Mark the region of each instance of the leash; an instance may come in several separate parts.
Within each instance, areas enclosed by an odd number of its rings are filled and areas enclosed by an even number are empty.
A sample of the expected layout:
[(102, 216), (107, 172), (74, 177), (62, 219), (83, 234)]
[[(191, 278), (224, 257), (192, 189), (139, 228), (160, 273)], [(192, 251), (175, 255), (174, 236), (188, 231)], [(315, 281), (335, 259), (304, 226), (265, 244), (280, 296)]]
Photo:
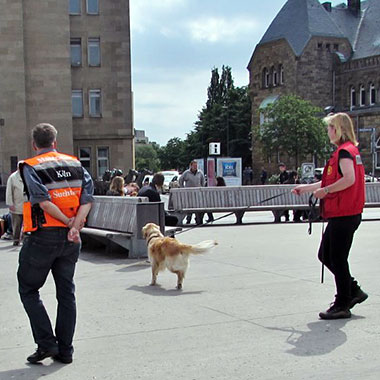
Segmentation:
[[(196, 228), (204, 226), (208, 224), (222, 219), (232, 215), (236, 213), (235, 212), (231, 212), (229, 213), (221, 216), (215, 219), (214, 220), (199, 224), (195, 226), (184, 229), (183, 230), (176, 233), (176, 235), (178, 235), (182, 233), (187, 232)], [(256, 206), (282, 196), (289, 193), (286, 191), (274, 196), (265, 199), (257, 203)], [(249, 211), (249, 209), (253, 206), (248, 206), (240, 211), (244, 212)]]
[[(325, 283), (324, 282), (324, 267), (325, 269), (324, 260), (324, 250), (323, 250), (322, 254), (322, 258), (321, 275), (321, 284)], [(324, 234), (324, 219), (322, 223), (321, 238), (321, 242)]]
[[(310, 209), (308, 213), (309, 224), (309, 228), (308, 230), (309, 236), (312, 232), (312, 223), (317, 220), (318, 215), (317, 211), (316, 206), (318, 199), (314, 197), (312, 193), (309, 198), (309, 205)], [(322, 253), (321, 275), (321, 284), (325, 283), (324, 282), (324, 267), (325, 269), (324, 260), (324, 250)], [(321, 242), (322, 240), (324, 232), (324, 220), (322, 220), (321, 238)]]
[(308, 217), (309, 223), (308, 234), (311, 235), (312, 231), (312, 223), (316, 220), (318, 215), (317, 212), (316, 205), (318, 201), (318, 200), (316, 197), (315, 199), (312, 193), (309, 198), (309, 206)]

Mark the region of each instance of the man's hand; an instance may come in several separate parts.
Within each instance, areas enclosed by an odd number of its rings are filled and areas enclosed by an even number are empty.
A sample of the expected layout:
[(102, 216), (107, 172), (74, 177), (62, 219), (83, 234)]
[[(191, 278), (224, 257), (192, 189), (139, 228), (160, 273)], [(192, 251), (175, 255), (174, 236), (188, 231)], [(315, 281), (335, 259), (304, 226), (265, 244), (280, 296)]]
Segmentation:
[(15, 212), (16, 210), (14, 205), (10, 206), (9, 205), (9, 209), (11, 212)]
[(84, 220), (78, 221), (77, 221), (75, 217), (71, 217), (70, 219), (69, 217), (69, 223), (68, 221), (67, 225), (70, 229), (74, 227), (78, 230), (80, 231), (84, 226), (85, 222)]
[(81, 242), (80, 235), (79, 231), (74, 227), (72, 227), (69, 231), (67, 236), (68, 240), (75, 243), (79, 243)]

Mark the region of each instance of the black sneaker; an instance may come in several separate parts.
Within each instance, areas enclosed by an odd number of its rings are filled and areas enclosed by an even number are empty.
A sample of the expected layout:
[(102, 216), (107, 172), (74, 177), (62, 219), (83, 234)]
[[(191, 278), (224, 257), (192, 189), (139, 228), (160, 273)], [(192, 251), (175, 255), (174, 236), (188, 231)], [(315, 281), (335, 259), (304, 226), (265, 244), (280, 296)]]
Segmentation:
[(352, 298), (350, 302), (349, 309), (352, 309), (355, 305), (359, 303), (359, 304), (363, 302), (368, 298), (368, 293), (367, 295), (364, 291), (363, 292), (359, 286), (353, 294), (352, 293)]
[(57, 354), (59, 355), (54, 355), (53, 358), (56, 361), (60, 362), (64, 364), (68, 364), (72, 363), (73, 359), (71, 355), (65, 356), (66, 355)]
[(37, 348), (37, 349), (34, 353), (27, 357), (27, 361), (31, 363), (31, 364), (35, 364), (47, 358), (57, 355), (57, 350), (44, 350), (40, 348)]
[(339, 319), (349, 318), (351, 317), (351, 313), (348, 307), (344, 307), (340, 306), (335, 303), (333, 303), (331, 307), (325, 312), (323, 312), (319, 313), (319, 317), (324, 320)]

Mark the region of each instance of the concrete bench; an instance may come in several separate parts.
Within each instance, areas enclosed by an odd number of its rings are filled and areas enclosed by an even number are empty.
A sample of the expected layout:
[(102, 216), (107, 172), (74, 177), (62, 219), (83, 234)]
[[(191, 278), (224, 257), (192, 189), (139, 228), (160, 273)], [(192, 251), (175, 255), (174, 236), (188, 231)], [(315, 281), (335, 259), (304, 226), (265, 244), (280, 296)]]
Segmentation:
[[(274, 215), (274, 221), (278, 223), (284, 210), (309, 210), (309, 198), (310, 194), (305, 194), (298, 196), (291, 193), (291, 190), (297, 185), (261, 185), (259, 186), (210, 187), (171, 189), (169, 197), (168, 209), (170, 213), (177, 216), (179, 220), (179, 224), (182, 224), (183, 219), (188, 213), (205, 212), (234, 212), (237, 224), (241, 224), (245, 212), (254, 211), (272, 211)], [(365, 207), (380, 207), (380, 183), (366, 183), (366, 203)], [(262, 201), (280, 194), (280, 196), (264, 202)]]
[(147, 257), (147, 248), (145, 239), (143, 239), (141, 229), (147, 223), (152, 222), (160, 226), (162, 233), (165, 233), (164, 217), (164, 202), (149, 202), (147, 197), (123, 197), (101, 196), (95, 196), (95, 201), (87, 218), (86, 226), (80, 231), (84, 238), (89, 237), (104, 244), (109, 250), (112, 243), (116, 244), (127, 250), (129, 258)]

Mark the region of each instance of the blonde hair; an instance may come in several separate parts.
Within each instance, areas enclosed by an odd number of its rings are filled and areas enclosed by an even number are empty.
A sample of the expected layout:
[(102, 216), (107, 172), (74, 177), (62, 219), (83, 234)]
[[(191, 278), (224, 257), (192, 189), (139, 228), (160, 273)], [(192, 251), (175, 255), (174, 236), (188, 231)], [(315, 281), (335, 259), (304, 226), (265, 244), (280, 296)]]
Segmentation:
[(124, 178), (120, 176), (115, 176), (112, 180), (110, 186), (110, 190), (119, 193), (122, 197), (124, 194)]
[(325, 123), (335, 128), (336, 134), (336, 140), (332, 142), (337, 145), (340, 145), (346, 142), (350, 141), (356, 146), (359, 144), (356, 138), (352, 121), (349, 115), (345, 113), (337, 113), (328, 116), (324, 118)]

